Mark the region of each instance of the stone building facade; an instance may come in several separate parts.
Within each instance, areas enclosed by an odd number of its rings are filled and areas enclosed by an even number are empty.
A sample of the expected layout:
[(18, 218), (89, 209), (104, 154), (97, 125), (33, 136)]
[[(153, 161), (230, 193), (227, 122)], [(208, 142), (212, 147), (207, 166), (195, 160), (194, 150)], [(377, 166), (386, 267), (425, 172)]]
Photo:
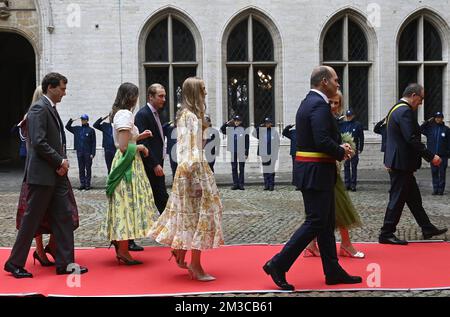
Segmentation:
[[(440, 110), (450, 114), (449, 99), (448, 69), (450, 34), (450, 4), (448, 0), (352, 1), (344, 0), (320, 1), (256, 0), (252, 1), (202, 0), (189, 1), (137, 0), (10, 0), (0, 2), (0, 63), (6, 65), (25, 49), (26, 44), (11, 44), (13, 40), (25, 39), (31, 49), (35, 64), (26, 76), (35, 76), (32, 84), (19, 78), (12, 87), (2, 85), (12, 96), (7, 103), (2, 103), (2, 113), (8, 113), (1, 121), (2, 145), (15, 152), (14, 141), (6, 140), (8, 127), (23, 116), (35, 85), (49, 71), (58, 71), (69, 78), (67, 94), (59, 108), (63, 122), (87, 112), (92, 121), (109, 113), (118, 86), (125, 81), (136, 83), (141, 92), (139, 105), (144, 104), (146, 85), (155, 80), (162, 81), (168, 87), (168, 100), (164, 117), (172, 120), (180, 94), (178, 86), (186, 76), (195, 74), (205, 79), (208, 92), (207, 106), (214, 125), (219, 126), (237, 112), (243, 114), (249, 126), (258, 125), (265, 116), (273, 117), (280, 132), (285, 125), (293, 123), (298, 106), (309, 89), (309, 76), (314, 66), (323, 63), (336, 67), (341, 77), (346, 105), (356, 111), (358, 118), (366, 127), (366, 149), (361, 158), (361, 166), (367, 168), (381, 168), (380, 138), (371, 132), (375, 123), (382, 119), (407, 83), (417, 81), (426, 86), (426, 100), (418, 115), (419, 121), (429, 117), (432, 112)], [(288, 140), (282, 139), (279, 170), (288, 171), (291, 167)], [(260, 174), (256, 155), (256, 140), (252, 139), (249, 174)], [(227, 147), (223, 138), (217, 173), (229, 173), (229, 164), (224, 162)], [(95, 175), (102, 175), (106, 173), (101, 149), (94, 161)], [(9, 83), (10, 69), (0, 73), (0, 81)], [(73, 147), (73, 140), (69, 134), (69, 148)], [(98, 147), (102, 137), (98, 134)]]

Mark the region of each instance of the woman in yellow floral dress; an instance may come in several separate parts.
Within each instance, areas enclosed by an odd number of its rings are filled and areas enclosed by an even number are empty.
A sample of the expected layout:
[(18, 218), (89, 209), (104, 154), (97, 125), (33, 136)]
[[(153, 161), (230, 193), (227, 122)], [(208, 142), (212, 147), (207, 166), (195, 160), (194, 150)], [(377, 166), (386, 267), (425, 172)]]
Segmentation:
[[(205, 101), (206, 91), (204, 82), (200, 78), (190, 77), (184, 82), (182, 90), (183, 94), (183, 100), (177, 123), (177, 151), (178, 167), (175, 175), (171, 194), (165, 210), (155, 224), (151, 231), (151, 237), (160, 243), (170, 246), (179, 267), (188, 269), (192, 279), (203, 281), (211, 281), (216, 279), (205, 272), (201, 264), (201, 250), (217, 248), (223, 244), (223, 235), (221, 225), (223, 208), (213, 174), (205, 157), (203, 149), (204, 144), (203, 133), (208, 126), (205, 120)], [(188, 267), (184, 260), (187, 250), (191, 250), (191, 263)]]
[(119, 87), (116, 99), (112, 109), (111, 118), (113, 125), (113, 136), (115, 144), (118, 149), (112, 163), (112, 168), (108, 178), (107, 185), (108, 207), (105, 219), (100, 232), (108, 238), (115, 247), (117, 260), (128, 265), (142, 264), (142, 262), (133, 259), (128, 250), (128, 240), (147, 237), (151, 228), (154, 223), (153, 219), (157, 213), (150, 184), (145, 172), (141, 157), (141, 153), (148, 157), (148, 149), (143, 145), (136, 145), (136, 141), (152, 137), (152, 133), (147, 130), (140, 134), (134, 123), (134, 116), (132, 112), (136, 105), (138, 97), (138, 89), (134, 84), (124, 83)]

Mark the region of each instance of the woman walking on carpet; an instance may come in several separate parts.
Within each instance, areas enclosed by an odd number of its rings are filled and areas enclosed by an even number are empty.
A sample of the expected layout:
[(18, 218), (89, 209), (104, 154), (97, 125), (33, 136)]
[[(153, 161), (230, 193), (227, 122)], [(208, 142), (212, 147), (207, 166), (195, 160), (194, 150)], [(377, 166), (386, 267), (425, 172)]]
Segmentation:
[(138, 89), (134, 84), (124, 83), (119, 87), (116, 99), (112, 108), (111, 119), (113, 126), (113, 136), (115, 145), (117, 149), (107, 181), (108, 207), (100, 233), (107, 238), (115, 248), (117, 261), (129, 265), (137, 265), (143, 263), (132, 258), (128, 250), (128, 240), (133, 239), (146, 238), (153, 224), (156, 213), (156, 209), (150, 184), (145, 172), (140, 152), (148, 156), (148, 149), (143, 145), (136, 145), (137, 141), (153, 136), (151, 132), (147, 130), (140, 134), (134, 123), (134, 116), (132, 112), (135, 108), (138, 97)]
[[(338, 163), (337, 174), (338, 172), (335, 188), (336, 226), (339, 230), (341, 235), (341, 244), (339, 253), (341, 256), (361, 259), (365, 258), (365, 254), (362, 252), (355, 249), (350, 239), (349, 229), (362, 226), (361, 220), (345, 188), (341, 175), (340, 176), (341, 167), (339, 163)], [(342, 113), (343, 105), (343, 98), (342, 94), (339, 90), (338, 93), (335, 97), (330, 98), (331, 107), (331, 111), (336, 118)], [(320, 252), (316, 243), (316, 239), (314, 239), (307, 247), (304, 252), (304, 257), (320, 257)], [(355, 148), (353, 140), (345, 140), (344, 143), (350, 143), (353, 149)]]
[[(214, 176), (205, 157), (203, 149), (205, 142), (203, 135), (208, 126), (205, 120), (205, 102), (206, 90), (204, 82), (200, 78), (190, 77), (184, 82), (182, 87), (183, 97), (182, 105), (177, 122), (177, 149), (178, 167), (175, 175), (171, 194), (166, 208), (151, 231), (151, 237), (160, 243), (170, 246), (179, 268), (187, 269), (192, 279), (205, 282), (215, 280), (215, 278), (205, 272), (201, 264), (201, 252), (208, 249), (217, 248), (223, 244), (223, 235), (221, 226), (223, 208)], [(189, 267), (185, 261), (185, 256), (188, 250), (191, 250), (191, 262)]]

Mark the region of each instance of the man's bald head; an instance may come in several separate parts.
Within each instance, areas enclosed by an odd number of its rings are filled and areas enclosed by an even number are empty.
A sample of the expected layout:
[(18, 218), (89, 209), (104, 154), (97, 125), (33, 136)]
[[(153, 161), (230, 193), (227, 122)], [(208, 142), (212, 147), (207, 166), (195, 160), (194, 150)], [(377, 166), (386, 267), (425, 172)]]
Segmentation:
[(316, 89), (322, 92), (329, 98), (334, 97), (337, 93), (337, 92), (340, 87), (339, 83), (339, 79), (335, 71), (332, 67), (328, 66), (317, 66), (313, 71), (311, 77), (311, 88)]
[(333, 74), (333, 70), (331, 67), (327, 66), (317, 66), (313, 71), (311, 77), (311, 88), (319, 88), (321, 84), (324, 79), (331, 80)]

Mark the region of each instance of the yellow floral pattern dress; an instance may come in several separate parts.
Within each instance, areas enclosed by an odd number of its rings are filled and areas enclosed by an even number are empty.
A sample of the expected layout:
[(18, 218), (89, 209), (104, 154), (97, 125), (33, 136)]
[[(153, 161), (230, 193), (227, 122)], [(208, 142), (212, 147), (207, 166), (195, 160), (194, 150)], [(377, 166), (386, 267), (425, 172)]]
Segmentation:
[(178, 167), (174, 178), (172, 190), (166, 208), (152, 229), (150, 236), (158, 242), (169, 246), (174, 249), (193, 250), (202, 250), (216, 248), (223, 245), (222, 220), (223, 207), (215, 180), (204, 154), (201, 122), (194, 113), (184, 108), (180, 114), (177, 124), (177, 149)]
[[(132, 179), (129, 184), (123, 178), (116, 188), (112, 196), (108, 198), (108, 208), (99, 233), (110, 241), (121, 241), (131, 239), (137, 239), (147, 237), (156, 217), (156, 207), (154, 202), (152, 190), (144, 168), (140, 153), (138, 151), (132, 165)], [(132, 138), (131, 142), (135, 143), (139, 133), (138, 129), (134, 124), (134, 116), (129, 110), (120, 110), (115, 114), (113, 125), (113, 135), (117, 149), (118, 147), (117, 138), (118, 131), (127, 130), (131, 132)], [(112, 165), (112, 170), (116, 167), (122, 155), (121, 151), (117, 150)]]

